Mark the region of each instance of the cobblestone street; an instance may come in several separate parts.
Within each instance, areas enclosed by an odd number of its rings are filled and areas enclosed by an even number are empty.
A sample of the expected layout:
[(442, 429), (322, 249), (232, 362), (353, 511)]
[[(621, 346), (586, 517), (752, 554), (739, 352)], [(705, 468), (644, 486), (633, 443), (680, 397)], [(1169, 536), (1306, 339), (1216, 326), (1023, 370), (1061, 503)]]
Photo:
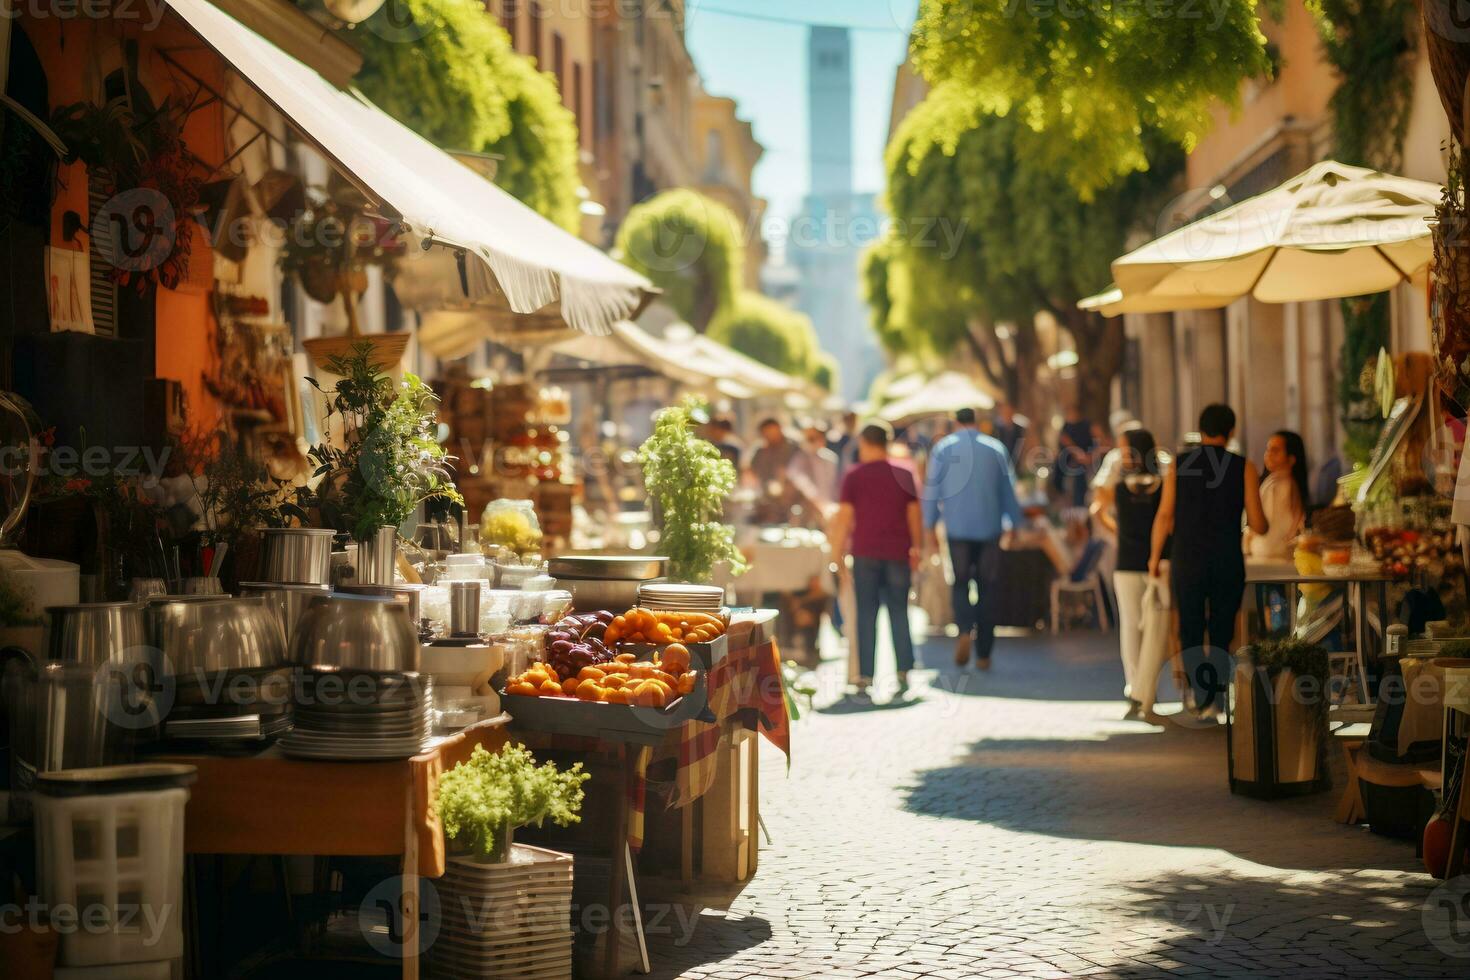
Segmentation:
[(865, 707), (837, 702), (840, 664), (824, 664), (817, 709), (797, 724), (790, 775), (775, 751), (762, 752), (761, 810), (774, 842), (762, 849), (759, 874), (734, 897), (704, 894), (692, 940), (653, 936), (655, 977), (1000, 977), (1145, 976), (1462, 977), (1470, 974), (1470, 958), (1455, 958), (1426, 939), (1421, 911), (1435, 883), (1420, 871), (1413, 845), (1332, 822), (1341, 774), (1330, 792), (1294, 801), (1263, 802), (1232, 796), (1227, 790), (1224, 728), (1208, 732), (1122, 721), (1121, 677), (1112, 634), (1000, 640), (992, 672), (954, 671), (946, 639), (921, 650), (928, 669), (902, 705)]

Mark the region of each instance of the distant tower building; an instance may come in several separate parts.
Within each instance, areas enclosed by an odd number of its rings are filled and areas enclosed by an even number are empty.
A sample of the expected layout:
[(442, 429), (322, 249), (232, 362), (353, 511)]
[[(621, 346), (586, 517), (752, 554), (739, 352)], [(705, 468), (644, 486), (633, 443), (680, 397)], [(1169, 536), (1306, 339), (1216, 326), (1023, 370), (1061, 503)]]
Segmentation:
[(836, 357), (840, 365), (841, 393), (851, 401), (863, 397), (882, 363), (860, 290), (859, 263), (863, 249), (875, 239), (879, 227), (872, 193), (854, 193), (853, 140), (853, 77), (851, 37), (846, 28), (815, 26), (810, 31), (808, 53), (809, 172), (811, 189), (792, 228), (787, 248), (788, 261), (799, 273), (798, 307), (812, 319), (823, 348)]
[(809, 40), (809, 79), (808, 102), (810, 141), (809, 177), (811, 194), (815, 197), (828, 197), (845, 201), (853, 192), (852, 49), (849, 31), (843, 28), (819, 26), (811, 28)]

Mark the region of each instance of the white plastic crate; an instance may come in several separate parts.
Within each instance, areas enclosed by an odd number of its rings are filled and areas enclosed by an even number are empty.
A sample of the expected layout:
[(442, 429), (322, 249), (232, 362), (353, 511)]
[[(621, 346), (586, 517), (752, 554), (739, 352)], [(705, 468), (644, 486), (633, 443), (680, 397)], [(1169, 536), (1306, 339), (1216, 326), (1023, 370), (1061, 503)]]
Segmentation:
[(168, 961), (182, 956), (184, 814), (189, 792), (177, 787), (98, 795), (54, 796), (40, 791), (33, 796), (40, 897), (55, 917), (59, 910), (69, 910), (70, 921), (60, 930), (60, 963), (69, 968)]

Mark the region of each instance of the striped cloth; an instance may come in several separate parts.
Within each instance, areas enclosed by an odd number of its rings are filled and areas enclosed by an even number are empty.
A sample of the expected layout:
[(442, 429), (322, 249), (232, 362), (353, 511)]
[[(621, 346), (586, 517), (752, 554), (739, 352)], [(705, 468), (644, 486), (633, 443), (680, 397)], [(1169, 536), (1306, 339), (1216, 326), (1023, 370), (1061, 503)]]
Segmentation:
[[(731, 652), (707, 676), (708, 704), (713, 721), (694, 720), (684, 723), (677, 742), (677, 764), (669, 806), (678, 808), (689, 804), (709, 790), (716, 775), (719, 747), (737, 730), (757, 731), (790, 759), (790, 727), (785, 682), (777, 645), (772, 641), (765, 644)], [(668, 742), (659, 751), (668, 751)]]

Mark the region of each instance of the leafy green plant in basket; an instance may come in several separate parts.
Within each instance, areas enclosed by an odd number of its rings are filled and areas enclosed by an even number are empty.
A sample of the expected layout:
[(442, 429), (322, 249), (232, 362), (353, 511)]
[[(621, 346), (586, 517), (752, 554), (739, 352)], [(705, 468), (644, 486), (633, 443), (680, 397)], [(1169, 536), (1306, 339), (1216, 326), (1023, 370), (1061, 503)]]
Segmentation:
[(582, 786), (589, 777), (579, 762), (566, 772), (549, 763), (538, 767), (532, 754), (523, 747), (511, 743), (495, 754), (477, 745), (470, 759), (455, 766), (439, 779), (434, 807), (449, 841), (472, 852), (478, 861), (489, 862), (508, 860), (514, 829), (531, 825), (539, 826), (547, 819), (562, 827), (581, 821), (579, 813), (584, 797)]
[(373, 364), (371, 344), (355, 344), (350, 354), (328, 360), (326, 368), (341, 379), (328, 390), (310, 378), (306, 379), (328, 398), (324, 429), (329, 432), (334, 417), (342, 420), (341, 445), (328, 441), (314, 447), (307, 454), (318, 465), (314, 475), (320, 478), (315, 497), (324, 522), (363, 541), (381, 527), (400, 525), (425, 500), (443, 498), (462, 503), (450, 471), (451, 458), (435, 438), (437, 397), (421, 378), (407, 372), (398, 387)]
[[(1249, 660), (1253, 667), (1264, 669), (1272, 678), (1283, 671), (1288, 671), (1296, 677), (1295, 691), (1316, 714), (1322, 723), (1326, 723), (1329, 705), (1328, 691), (1329, 663), (1327, 654), (1322, 646), (1291, 637), (1264, 640), (1249, 647)], [(1308, 691), (1316, 691), (1316, 697), (1308, 698)]]
[(708, 582), (716, 562), (727, 561), (733, 574), (741, 574), (746, 568), (743, 556), (735, 544), (733, 528), (719, 520), (727, 497), (735, 487), (736, 475), (733, 465), (721, 457), (715, 445), (695, 435), (695, 419), (704, 417), (705, 404), (696, 398), (686, 398), (681, 404), (660, 410), (654, 417), (654, 431), (637, 452), (646, 488), (661, 528), (659, 548), (669, 559), (669, 574), (675, 581)]

